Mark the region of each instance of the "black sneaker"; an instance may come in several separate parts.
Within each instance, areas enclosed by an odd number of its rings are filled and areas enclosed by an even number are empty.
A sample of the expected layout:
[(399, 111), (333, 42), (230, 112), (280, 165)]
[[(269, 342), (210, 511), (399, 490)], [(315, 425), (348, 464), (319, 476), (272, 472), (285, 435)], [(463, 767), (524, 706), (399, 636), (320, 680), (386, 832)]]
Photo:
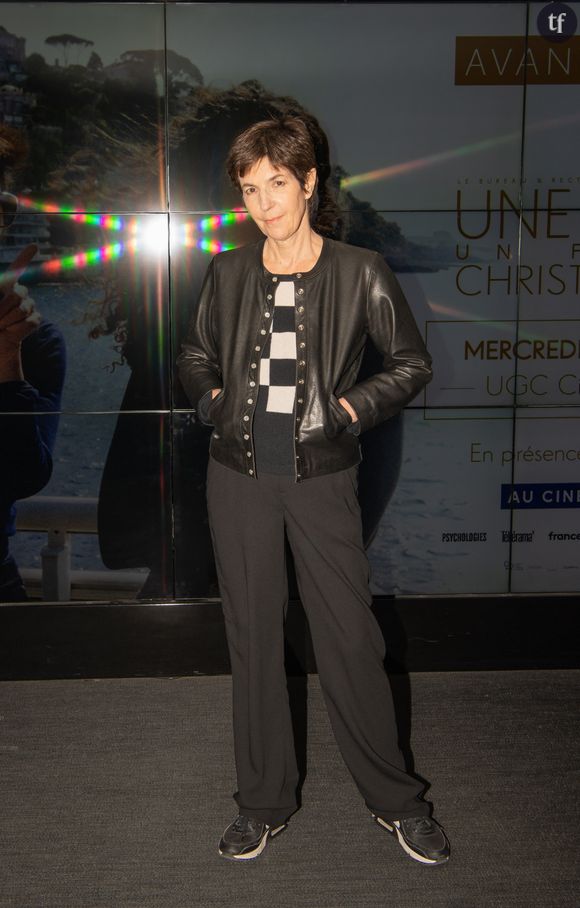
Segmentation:
[(272, 828), (267, 824), (241, 814), (225, 830), (219, 844), (219, 854), (226, 858), (238, 860), (246, 860), (258, 857), (265, 848), (269, 837), (274, 836), (286, 828), (287, 822)]
[(408, 855), (415, 860), (425, 864), (435, 865), (444, 863), (449, 859), (450, 851), (450, 845), (443, 830), (436, 821), (428, 817), (423, 816), (387, 821), (380, 817), (372, 814), (377, 823), (396, 836), (401, 846)]

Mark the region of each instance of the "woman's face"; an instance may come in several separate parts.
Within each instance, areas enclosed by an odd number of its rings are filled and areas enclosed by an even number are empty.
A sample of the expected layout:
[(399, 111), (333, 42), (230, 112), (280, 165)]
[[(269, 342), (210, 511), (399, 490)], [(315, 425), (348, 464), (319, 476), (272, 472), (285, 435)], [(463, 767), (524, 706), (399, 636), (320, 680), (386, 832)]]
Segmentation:
[(288, 239), (304, 228), (309, 229), (307, 202), (314, 190), (316, 173), (314, 168), (308, 173), (304, 190), (296, 178), (285, 166), (272, 164), (266, 156), (249, 169), (240, 180), (244, 202), (249, 213), (259, 228), (267, 237), (280, 242)]

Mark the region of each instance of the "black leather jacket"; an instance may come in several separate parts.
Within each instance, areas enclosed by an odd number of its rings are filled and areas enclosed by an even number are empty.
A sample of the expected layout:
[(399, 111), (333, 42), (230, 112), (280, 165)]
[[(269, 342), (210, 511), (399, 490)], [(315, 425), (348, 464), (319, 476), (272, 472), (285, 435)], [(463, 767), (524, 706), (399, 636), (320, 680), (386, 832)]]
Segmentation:
[[(380, 254), (325, 238), (319, 259), (311, 272), (293, 274), (296, 296), (295, 317), (297, 344), (295, 431), (296, 481), (349, 468), (361, 461), (360, 446), (356, 435), (345, 430), (352, 418), (337, 400), (343, 396), (358, 413), (361, 432), (371, 428), (402, 410), (431, 379), (431, 360), (397, 280)], [(262, 264), (263, 241), (215, 255), (209, 266), (178, 362), (179, 376), (193, 408), (211, 388), (223, 388), (206, 411), (215, 428), (211, 438), (210, 454), (223, 465), (257, 478), (251, 427), (258, 391), (260, 357), (270, 325), (265, 313), (272, 307), (276, 279)], [(367, 334), (383, 357), (383, 370), (356, 384)]]

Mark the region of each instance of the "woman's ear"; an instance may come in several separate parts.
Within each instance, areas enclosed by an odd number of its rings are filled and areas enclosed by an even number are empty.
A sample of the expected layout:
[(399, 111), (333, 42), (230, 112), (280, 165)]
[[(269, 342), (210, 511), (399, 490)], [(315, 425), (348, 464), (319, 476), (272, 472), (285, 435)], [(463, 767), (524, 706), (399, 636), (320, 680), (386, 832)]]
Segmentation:
[(316, 187), (317, 179), (317, 175), (316, 168), (312, 168), (306, 175), (305, 186), (304, 190), (307, 198), (311, 197)]

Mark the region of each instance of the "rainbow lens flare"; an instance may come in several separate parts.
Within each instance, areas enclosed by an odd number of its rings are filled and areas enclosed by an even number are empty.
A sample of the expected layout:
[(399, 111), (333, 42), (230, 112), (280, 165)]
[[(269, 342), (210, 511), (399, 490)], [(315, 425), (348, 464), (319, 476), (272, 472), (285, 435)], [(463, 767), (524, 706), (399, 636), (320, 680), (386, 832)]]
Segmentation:
[[(119, 258), (122, 254), (166, 255), (168, 250), (170, 230), (168, 214), (156, 214), (128, 218), (115, 215), (101, 215), (48, 202), (36, 201), (27, 197), (19, 197), (18, 201), (21, 208), (49, 215), (59, 215), (79, 223), (108, 231), (123, 232), (125, 240), (39, 263), (33, 263), (28, 270), (40, 275), (51, 275), (76, 269), (82, 269), (92, 265)], [(196, 248), (211, 255), (235, 248), (237, 244), (222, 241), (211, 235), (223, 229), (247, 220), (250, 215), (243, 209), (233, 209), (217, 215), (212, 215), (182, 223), (176, 231), (171, 233), (171, 248)], [(7, 271), (2, 275), (1, 284), (16, 280), (13, 272)]]
[(182, 224), (177, 236), (177, 246), (188, 248), (197, 248), (204, 252), (214, 254), (235, 248), (235, 244), (220, 241), (215, 238), (209, 238), (200, 234), (206, 234), (247, 220), (251, 216), (244, 210), (235, 209), (219, 215), (205, 217), (196, 221), (190, 221)]
[(60, 206), (50, 203), (36, 202), (27, 197), (19, 197), (18, 200), (20, 207), (37, 211), (47, 214), (56, 214), (63, 215), (77, 222), (99, 227), (103, 229), (119, 231), (123, 229), (124, 224), (122, 218), (118, 216), (93, 214), (75, 209)]
[[(356, 186), (386, 179), (402, 174), (409, 173), (419, 169), (424, 169), (455, 158), (471, 155), (503, 144), (522, 140), (522, 131), (518, 130), (442, 151), (431, 155), (343, 178), (340, 184), (341, 188), (346, 189)], [(527, 134), (558, 128), (577, 123), (580, 118), (580, 113), (574, 113), (552, 118), (528, 123), (525, 130)]]
[(120, 242), (74, 254), (58, 259), (53, 259), (36, 266), (41, 274), (51, 274), (74, 269), (80, 269), (90, 265), (117, 258), (124, 252), (124, 244)]

